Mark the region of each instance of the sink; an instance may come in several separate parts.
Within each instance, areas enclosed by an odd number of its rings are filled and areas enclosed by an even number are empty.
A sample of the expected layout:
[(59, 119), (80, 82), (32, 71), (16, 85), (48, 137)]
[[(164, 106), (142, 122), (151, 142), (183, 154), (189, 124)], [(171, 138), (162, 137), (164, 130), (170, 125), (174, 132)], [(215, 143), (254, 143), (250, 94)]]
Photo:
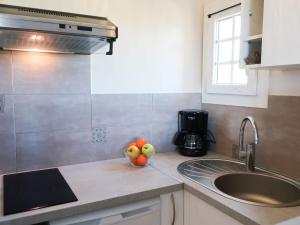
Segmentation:
[(211, 159), (195, 159), (197, 160), (192, 160), (181, 163), (178, 167), (178, 172), (187, 178), (221, 195), (236, 201), (248, 204), (271, 207), (287, 207), (300, 206), (300, 183), (291, 179), (287, 178), (275, 173), (258, 168), (256, 168), (254, 172), (249, 173), (246, 169), (245, 164), (239, 161), (233, 160)]
[(246, 203), (250, 203), (258, 205), (273, 206), (280, 207), (289, 206), (295, 206), (300, 204), (300, 188), (294, 182), (270, 175), (263, 174), (249, 173), (239, 173), (235, 174), (229, 174), (223, 175), (215, 179), (214, 184), (216, 188), (220, 191), (233, 198), (237, 199)]

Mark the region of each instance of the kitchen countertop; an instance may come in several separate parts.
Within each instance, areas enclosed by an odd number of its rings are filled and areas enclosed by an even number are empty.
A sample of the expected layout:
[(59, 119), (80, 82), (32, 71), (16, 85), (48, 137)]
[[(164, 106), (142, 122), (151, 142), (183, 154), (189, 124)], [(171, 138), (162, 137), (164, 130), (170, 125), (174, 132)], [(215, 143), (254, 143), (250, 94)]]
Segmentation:
[[(60, 171), (79, 200), (79, 201), (32, 211), (6, 216), (1, 213), (0, 220), (0, 225), (24, 225), (37, 223), (79, 214), (99, 209), (112, 207), (127, 203), (158, 196), (164, 193), (185, 189), (232, 217), (244, 224), (250, 225), (257, 224), (276, 224), (296, 217), (300, 215), (300, 207), (288, 208), (274, 208), (255, 206), (237, 202), (222, 196), (190, 180), (185, 178), (177, 172), (177, 166), (182, 162), (193, 159), (179, 155), (175, 152), (168, 152), (156, 154), (151, 167), (137, 168), (130, 166), (126, 159), (119, 159), (59, 167)], [(1, 178), (0, 185), (0, 209), (3, 213), (3, 185)], [(226, 158), (226, 157), (212, 153), (210, 153), (204, 158)]]
[(3, 216), (3, 179), (1, 179), (0, 188), (0, 208), (1, 212), (0, 221), (0, 225), (24, 225), (37, 223), (79, 214), (99, 209), (112, 207), (127, 203), (145, 199), (158, 196), (163, 193), (181, 190), (183, 187), (182, 183), (166, 175), (151, 167), (139, 168), (132, 167), (125, 158), (119, 159), (60, 167), (58, 168), (79, 200), (77, 202), (69, 203), (37, 210), (5, 216)]
[[(185, 157), (173, 152), (169, 152), (167, 153), (157, 154), (154, 161), (153, 167), (157, 169), (163, 173), (168, 175), (176, 179), (180, 182), (184, 183), (184, 188), (193, 194), (222, 211), (226, 214), (234, 218), (244, 224), (249, 225), (253, 225), (262, 224), (264, 225), (275, 224), (300, 216), (300, 206), (296, 207), (286, 208), (274, 208), (258, 206), (255, 206), (235, 201), (220, 195), (188, 179), (181, 175), (177, 171), (177, 166), (181, 163), (188, 160), (193, 159)], [(230, 159), (230, 158), (212, 153), (209, 153), (208, 155), (202, 158), (219, 158)], [(300, 218), (297, 219), (298, 224), (300, 224)]]

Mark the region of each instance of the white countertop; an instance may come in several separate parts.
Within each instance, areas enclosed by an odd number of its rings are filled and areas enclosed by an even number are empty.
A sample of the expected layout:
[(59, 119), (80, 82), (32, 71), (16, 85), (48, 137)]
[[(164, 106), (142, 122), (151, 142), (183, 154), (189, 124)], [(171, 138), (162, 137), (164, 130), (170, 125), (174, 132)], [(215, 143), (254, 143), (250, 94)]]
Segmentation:
[(0, 190), (1, 195), (0, 200), (1, 204), (0, 208), (1, 212), (0, 221), (0, 225), (21, 225), (32, 224), (78, 214), (91, 211), (98, 209), (116, 206), (123, 204), (153, 197), (158, 196), (163, 193), (166, 193), (183, 189), (183, 184), (151, 167), (139, 168), (135, 168), (130, 165), (126, 159), (117, 159), (104, 161), (60, 167), (59, 169), (62, 174), (78, 199), (78, 202), (69, 203), (37, 210), (5, 216), (3, 216), (3, 179), (1, 179)]
[[(192, 159), (187, 157), (182, 156), (175, 152), (170, 152), (166, 153), (160, 153), (155, 155), (153, 165), (143, 168), (134, 168), (128, 163), (126, 159), (118, 159), (60, 167), (59, 169), (66, 180), (77, 197), (79, 201), (46, 208), (7, 216), (0, 215), (0, 225), (24, 225), (37, 223), (79, 214), (99, 209), (112, 207), (131, 202), (158, 196), (161, 194), (179, 190), (184, 188), (215, 207), (244, 224), (275, 224), (295, 218), (300, 215), (300, 207), (286, 208), (274, 208), (255, 206), (237, 202), (222, 196), (192, 181), (185, 178), (177, 172), (177, 167), (180, 163)], [(3, 213), (3, 185), (1, 178), (0, 189), (0, 209)], [(224, 158), (226, 157), (211, 153), (205, 158)]]
[[(257, 206), (247, 204), (238, 202), (222, 196), (188, 179), (181, 175), (177, 171), (177, 166), (181, 163), (188, 160), (193, 159), (191, 158), (185, 157), (173, 152), (167, 152), (169, 153), (157, 154), (153, 166), (162, 172), (176, 179), (180, 182), (184, 183), (184, 188), (210, 204), (244, 224), (250, 225), (257, 224), (261, 224), (265, 225), (270, 224), (275, 224), (300, 216), (300, 206), (296, 207), (284, 208), (276, 208)], [(209, 153), (205, 158), (229, 158), (217, 154)], [(298, 224), (300, 225), (300, 218)]]

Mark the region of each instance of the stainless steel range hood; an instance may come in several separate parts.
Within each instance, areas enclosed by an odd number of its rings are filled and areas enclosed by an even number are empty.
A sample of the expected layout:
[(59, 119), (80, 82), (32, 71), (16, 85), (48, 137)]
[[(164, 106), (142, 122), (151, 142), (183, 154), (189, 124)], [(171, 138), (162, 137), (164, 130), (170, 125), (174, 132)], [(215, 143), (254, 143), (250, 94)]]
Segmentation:
[(51, 52), (66, 53), (91, 54), (108, 44), (109, 46), (109, 51), (105, 54), (110, 55), (113, 53), (113, 43), (118, 37), (118, 28), (111, 22), (107, 18), (90, 16), (38, 9), (13, 6), (3, 5), (0, 4), (0, 48), (10, 50), (30, 51)]

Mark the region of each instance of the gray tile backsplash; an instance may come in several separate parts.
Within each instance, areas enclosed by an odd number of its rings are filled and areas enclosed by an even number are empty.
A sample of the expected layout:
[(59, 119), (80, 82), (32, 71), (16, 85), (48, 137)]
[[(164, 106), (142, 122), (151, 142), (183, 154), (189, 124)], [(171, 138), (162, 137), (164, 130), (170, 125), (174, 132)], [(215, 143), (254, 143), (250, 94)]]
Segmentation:
[(3, 94), (11, 94), (12, 92), (12, 70), (11, 68), (12, 56), (11, 52), (7, 51), (0, 51), (0, 79), (1, 77), (0, 86), (0, 93)]
[(93, 117), (92, 126), (96, 127), (104, 125), (110, 125), (114, 124), (134, 126), (134, 124), (142, 124), (151, 120), (152, 118), (152, 94), (142, 94), (138, 95), (134, 94), (123, 94), (121, 95), (114, 94), (110, 95), (92, 95), (92, 105)]
[(86, 129), (91, 129), (91, 106), (90, 95), (81, 95), (75, 94), (77, 95), (14, 95), (15, 113), (15, 124), (17, 133), (54, 131), (63, 130), (72, 131)]
[[(269, 96), (269, 109), (256, 109), (252, 108), (228, 106), (208, 104), (203, 104), (203, 109), (210, 111), (209, 126), (210, 128), (216, 136), (217, 144), (212, 146), (212, 149), (217, 151), (219, 153), (231, 156), (232, 150), (232, 144), (238, 144), (240, 123), (245, 116), (250, 115), (254, 117), (258, 126), (260, 137), (260, 144), (257, 145), (256, 158), (258, 165), (265, 168), (282, 173), (300, 180), (300, 156), (299, 152), (300, 148), (300, 97), (280, 96)], [(250, 129), (249, 128), (246, 141), (253, 141), (253, 137)]]
[(35, 133), (31, 133), (17, 134), (17, 171), (36, 169), (54, 167), (71, 164), (82, 163), (107, 159), (106, 150), (104, 146), (99, 145), (92, 143), (91, 131), (89, 129), (76, 132), (68, 131), (43, 132)]
[(154, 123), (152, 126), (152, 139), (153, 144), (158, 152), (163, 152), (170, 151), (174, 150), (174, 146), (172, 143), (173, 138), (175, 133), (177, 130), (177, 121), (169, 122), (165, 122), (161, 121), (161, 123)]
[(11, 133), (0, 133), (0, 174), (6, 173), (13, 172), (16, 170), (16, 153), (15, 138), (15, 134)]
[(153, 97), (153, 115), (154, 113), (153, 121), (156, 122), (164, 121), (165, 122), (175, 122), (177, 118), (177, 113), (181, 108), (182, 95), (180, 94), (154, 94)]
[(264, 167), (281, 172), (300, 180), (299, 148), (300, 144), (300, 97), (288, 97), (270, 96), (269, 109), (258, 109), (241, 107), (201, 104), (201, 94), (197, 93), (175, 94), (125, 94), (91, 95), (90, 56), (55, 54), (0, 52), (0, 95), (5, 95), (5, 107), (4, 112), (0, 114), (0, 174), (18, 171), (37, 169), (123, 157), (127, 143), (139, 137), (145, 137), (161, 152), (173, 150), (172, 139), (177, 129), (177, 111), (182, 109), (197, 108), (203, 108), (209, 111), (209, 128), (214, 132), (217, 142), (211, 149), (223, 154), (231, 155), (231, 145), (238, 142), (238, 133), (241, 120), (245, 115), (251, 115), (255, 117), (259, 127), (261, 138), (261, 142), (257, 148), (257, 162)]
[(117, 158), (124, 157), (124, 151), (127, 146), (128, 143), (133, 141), (137, 138), (142, 137), (146, 138), (149, 142), (152, 142), (152, 134), (151, 125), (147, 124), (148, 123), (143, 123), (131, 125), (117, 125), (112, 123), (108, 128), (107, 126), (107, 139), (106, 143), (102, 146), (106, 149), (106, 153), (109, 158)]
[(180, 109), (199, 109), (201, 108), (202, 100), (202, 95), (198, 93), (187, 93), (183, 95), (181, 95), (180, 100)]
[(195, 108), (197, 109), (201, 108), (201, 94), (197, 93), (187, 93), (185, 94), (173, 93), (171, 94), (154, 94), (153, 97), (153, 122), (157, 122), (159, 123), (163, 121), (165, 123), (169, 122), (170, 123), (176, 123), (177, 125), (177, 113), (179, 110), (186, 109), (191, 109)]
[(56, 54), (20, 52), (12, 52), (13, 61), (14, 89), (15, 94), (91, 94), (90, 56), (60, 54)]
[(139, 137), (144, 137), (154, 144), (159, 152), (175, 149), (171, 142), (177, 127), (177, 110), (185, 108), (201, 108), (201, 94), (123, 94), (91, 95), (91, 84), (90, 57), (77, 55), (35, 53), (0, 51), (0, 95), (5, 94), (6, 103), (4, 113), (0, 113), (0, 173), (37, 169), (123, 157), (125, 148), (128, 143)]
[(4, 95), (4, 108), (2, 113), (0, 110), (0, 134), (3, 133), (14, 133), (14, 113), (13, 96), (11, 95)]

